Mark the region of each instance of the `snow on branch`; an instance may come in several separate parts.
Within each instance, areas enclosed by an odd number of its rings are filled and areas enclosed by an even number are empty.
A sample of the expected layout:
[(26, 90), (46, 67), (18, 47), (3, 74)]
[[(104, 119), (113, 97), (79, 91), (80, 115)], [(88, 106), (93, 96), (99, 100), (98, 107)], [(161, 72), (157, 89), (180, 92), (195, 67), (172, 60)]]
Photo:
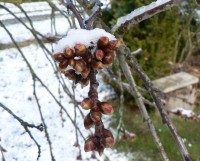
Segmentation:
[(112, 32), (117, 32), (121, 34), (122, 34), (128, 30), (132, 25), (140, 23), (140, 22), (149, 18), (159, 13), (169, 9), (173, 7), (178, 5), (180, 2), (180, 0), (158, 0), (146, 6), (143, 6), (133, 11), (129, 14), (125, 16), (118, 18), (117, 22), (112, 29)]

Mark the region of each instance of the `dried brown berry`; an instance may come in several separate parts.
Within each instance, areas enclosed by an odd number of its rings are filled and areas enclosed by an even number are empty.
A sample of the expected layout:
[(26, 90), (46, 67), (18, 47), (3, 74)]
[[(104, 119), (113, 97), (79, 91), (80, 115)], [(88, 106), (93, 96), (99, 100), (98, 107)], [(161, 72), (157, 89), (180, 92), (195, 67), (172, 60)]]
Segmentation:
[(101, 61), (103, 59), (104, 55), (104, 51), (99, 49), (95, 51), (94, 55), (97, 60)]
[(101, 120), (102, 115), (100, 111), (93, 111), (91, 110), (90, 116), (93, 121), (96, 122), (100, 122)]
[(114, 144), (115, 143), (115, 139), (112, 137), (106, 137), (101, 140), (101, 145), (105, 148), (111, 148)]
[(63, 61), (59, 63), (59, 68), (62, 69), (66, 69), (66, 68), (68, 65), (68, 60), (66, 59), (64, 60)]
[(118, 40), (111, 40), (113, 41), (109, 41), (108, 47), (112, 49), (118, 48), (121, 44), (122, 43)]
[(85, 141), (84, 149), (86, 153), (87, 152), (95, 150), (96, 146), (95, 145), (95, 139), (97, 138), (94, 137), (92, 137), (88, 139)]
[(81, 79), (80, 84), (81, 82), (81, 86), (82, 88), (89, 85), (90, 80), (87, 78), (83, 79)]
[(81, 103), (82, 108), (86, 110), (91, 109), (94, 105), (94, 100), (93, 100), (90, 98), (85, 98)]
[(104, 48), (108, 45), (109, 41), (109, 38), (105, 36), (101, 36), (103, 37), (100, 37), (97, 43), (99, 49), (100, 48)]
[(110, 54), (106, 54), (103, 59), (102, 62), (103, 64), (108, 66), (112, 66), (113, 62), (113, 56)]
[(79, 60), (75, 60), (75, 69), (77, 72), (81, 72), (85, 70), (87, 66), (86, 67), (86, 62), (82, 59), (77, 59)]
[(102, 156), (104, 149), (104, 147), (100, 145), (98, 145), (96, 151), (97, 149), (97, 151), (99, 154), (99, 156)]
[(87, 53), (87, 49), (85, 45), (81, 44), (76, 44), (74, 48), (75, 48), (75, 51), (78, 56), (85, 56)]
[(74, 51), (70, 48), (66, 48), (64, 51), (64, 55), (66, 58), (70, 58), (74, 57)]
[(114, 139), (113, 135), (110, 130), (106, 129), (103, 129), (104, 138), (105, 137), (113, 137)]
[(85, 70), (81, 72), (81, 74), (84, 79), (88, 77), (90, 73), (90, 68), (88, 67), (87, 66)]
[(85, 129), (90, 129), (94, 124), (93, 120), (91, 118), (89, 113), (87, 116), (86, 114), (86, 117), (84, 119), (84, 125)]
[(102, 112), (102, 113), (107, 114), (113, 114), (114, 110), (111, 104), (107, 102), (101, 102), (99, 108), (100, 106), (100, 108)]
[(70, 58), (72, 59), (69, 59), (68, 64), (72, 67), (76, 66), (75, 65), (75, 61), (74, 58)]
[(56, 61), (61, 62), (65, 59), (64, 55), (61, 53), (57, 53), (53, 55), (53, 59)]
[(65, 72), (65, 76), (70, 80), (75, 80), (76, 76), (76, 74), (74, 70), (72, 69), (70, 69)]
[(101, 61), (97, 61), (93, 60), (92, 63), (93, 68), (97, 70), (99, 70), (103, 69), (103, 63)]

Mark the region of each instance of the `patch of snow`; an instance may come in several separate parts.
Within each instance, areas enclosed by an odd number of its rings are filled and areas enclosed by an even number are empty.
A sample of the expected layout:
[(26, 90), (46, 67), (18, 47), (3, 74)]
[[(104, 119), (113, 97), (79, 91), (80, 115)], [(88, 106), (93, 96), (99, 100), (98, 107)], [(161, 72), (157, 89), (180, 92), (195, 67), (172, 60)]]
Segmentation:
[(109, 33), (102, 29), (96, 28), (92, 30), (78, 29), (70, 29), (66, 37), (62, 38), (55, 46), (55, 53), (59, 52), (63, 52), (65, 48), (70, 47), (68, 48), (74, 49), (74, 46), (78, 43), (84, 44), (87, 47), (92, 46), (96, 46), (96, 44), (98, 40), (101, 36), (106, 36), (110, 39), (108, 40), (116, 40), (115, 36)]
[[(16, 114), (24, 120), (30, 123), (33, 123), (37, 125), (41, 123), (41, 120), (36, 102), (33, 95), (33, 85), (32, 78), (26, 64), (16, 49), (8, 49), (6, 50), (0, 50), (0, 58), (3, 58), (0, 62), (0, 94), (1, 102), (11, 109)], [(61, 120), (59, 112), (60, 109), (54, 100), (42, 86), (37, 81), (36, 85), (36, 89), (42, 109), (43, 115), (47, 124), (50, 137), (52, 141), (53, 153), (56, 160), (61, 161), (72, 161), (76, 160), (76, 156), (78, 155), (78, 148), (74, 147), (73, 145), (75, 141), (75, 128), (67, 117), (64, 116), (66, 120), (64, 123), (64, 127), (61, 126)], [(1, 144), (7, 151), (5, 155), (6, 160), (11, 161), (19, 160), (22, 161), (31, 161), (36, 160), (37, 154), (37, 147), (24, 131), (23, 127), (8, 113), (0, 108), (0, 130)], [(59, 98), (59, 85), (53, 70), (50, 64), (43, 53), (41, 48), (35, 45), (30, 45), (30, 46), (21, 48), (27, 58), (32, 66), (35, 72), (61, 102), (67, 110), (72, 118), (74, 117), (74, 108), (69, 97), (61, 89), (60, 93), (63, 97)], [(39, 161), (44, 161), (51, 160), (48, 144), (45, 137), (44, 132), (40, 132), (34, 129), (30, 129), (35, 138), (41, 146), (41, 150), (42, 152)], [(106, 148), (105, 153), (107, 157), (108, 155), (110, 160), (123, 161), (128, 160), (124, 154), (118, 153), (114, 150)], [(83, 97), (87, 97), (88, 87), (83, 89), (78, 85), (76, 89), (76, 98), (81, 101)], [(89, 131), (83, 128), (83, 120), (79, 112), (77, 110), (77, 125), (83, 133), (86, 138), (89, 134)], [(84, 140), (79, 136), (80, 145), (83, 160), (90, 160), (91, 153), (84, 152)], [(72, 86), (72, 82), (65, 79), (66, 86), (71, 90)], [(110, 91), (106, 91), (100, 94), (100, 98), (105, 97)], [(99, 160), (103, 161), (106, 157), (103, 155), (102, 157), (98, 157)], [(108, 128), (108, 121), (104, 127)], [(89, 111), (83, 111), (85, 114)], [(50, 45), (46, 46), (50, 49)]]
[(114, 31), (123, 24), (127, 21), (129, 21), (133, 19), (133, 18), (142, 14), (154, 8), (169, 2), (172, 0), (158, 0), (154, 2), (153, 2), (150, 4), (146, 6), (143, 6), (137, 9), (136, 9), (129, 14), (128, 14), (125, 16), (118, 18), (116, 25), (114, 26), (112, 30)]
[(192, 110), (188, 110), (181, 107), (180, 107), (170, 110), (170, 112), (175, 113), (181, 113), (179, 114), (185, 117), (190, 118), (196, 115)]

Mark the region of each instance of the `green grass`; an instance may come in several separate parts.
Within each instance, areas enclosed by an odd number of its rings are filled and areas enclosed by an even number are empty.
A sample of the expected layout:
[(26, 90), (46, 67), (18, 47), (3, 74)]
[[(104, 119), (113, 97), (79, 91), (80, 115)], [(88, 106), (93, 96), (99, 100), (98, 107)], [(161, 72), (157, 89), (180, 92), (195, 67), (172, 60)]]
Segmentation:
[[(130, 160), (141, 161), (160, 161), (162, 160), (158, 150), (150, 133), (146, 124), (143, 120), (138, 110), (134, 110), (129, 107), (124, 109), (124, 116), (123, 120), (124, 122), (124, 126), (127, 130), (136, 134), (137, 138), (133, 141), (129, 140), (124, 141), (122, 140), (117, 140), (114, 148), (121, 152), (125, 152), (129, 156)], [(173, 122), (177, 128), (180, 135), (185, 140), (185, 144), (194, 161), (200, 161), (200, 122), (194, 121), (185, 120), (177, 117), (172, 117)], [(153, 122), (156, 127), (157, 132), (160, 137), (161, 141), (163, 144), (168, 156), (171, 161), (182, 161), (182, 158), (177, 146), (168, 129), (166, 126), (162, 124), (159, 115), (152, 111), (150, 115)], [(115, 116), (114, 114), (111, 127), (116, 128), (119, 119), (119, 115), (116, 108)], [(200, 110), (196, 110), (197, 113), (200, 113)]]

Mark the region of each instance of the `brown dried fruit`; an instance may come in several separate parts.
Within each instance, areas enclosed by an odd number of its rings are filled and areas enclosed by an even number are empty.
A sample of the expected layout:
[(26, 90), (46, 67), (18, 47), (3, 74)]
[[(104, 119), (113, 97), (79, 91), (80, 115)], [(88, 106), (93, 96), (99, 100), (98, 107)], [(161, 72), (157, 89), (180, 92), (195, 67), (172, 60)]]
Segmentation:
[(90, 68), (88, 67), (87, 66), (85, 70), (81, 72), (81, 74), (84, 79), (88, 77), (90, 73)]
[(61, 53), (57, 53), (52, 56), (55, 61), (62, 62), (65, 58), (63, 54)]
[(104, 55), (105, 55), (103, 50), (98, 49), (98, 50), (95, 51), (94, 56), (97, 60), (101, 61), (103, 59)]
[(90, 81), (88, 78), (84, 78), (86, 79), (81, 79), (81, 83), (80, 81), (81, 85), (82, 88), (88, 85)]
[(87, 66), (86, 67), (86, 62), (82, 59), (77, 59), (79, 60), (75, 60), (75, 71), (80, 72), (81, 72), (85, 70)]
[(84, 149), (86, 153), (87, 152), (95, 150), (96, 146), (95, 145), (95, 137), (92, 137), (88, 139), (85, 141)]
[(103, 59), (102, 62), (103, 64), (108, 66), (112, 66), (113, 62), (113, 56), (110, 54), (106, 54)]
[(109, 41), (108, 47), (112, 49), (113, 49), (117, 48), (121, 46), (121, 42), (118, 40), (111, 40), (113, 41)]
[(114, 110), (111, 104), (107, 102), (101, 102), (99, 107), (100, 107), (101, 110), (103, 114), (113, 114)]
[(70, 48), (66, 48), (64, 51), (64, 55), (66, 58), (70, 58), (74, 57), (74, 51)]
[(84, 119), (84, 125), (85, 129), (90, 129), (94, 124), (93, 120), (91, 118), (89, 113), (87, 116), (86, 114), (86, 117)]
[(90, 115), (91, 119), (95, 122), (97, 122), (101, 121), (101, 119), (102, 115), (100, 111), (92, 111), (92, 109)]
[(75, 80), (76, 76), (76, 74), (74, 70), (72, 69), (70, 69), (65, 72), (65, 76), (70, 80)]
[(62, 69), (66, 69), (66, 68), (68, 65), (68, 60), (66, 59), (64, 60), (63, 61), (59, 63), (59, 68)]
[(94, 105), (94, 101), (90, 98), (85, 98), (81, 103), (82, 108), (86, 110), (91, 109)]
[(75, 51), (78, 56), (85, 56), (87, 53), (87, 49), (85, 45), (81, 44), (76, 44), (74, 48), (75, 48)]
[(69, 58), (68, 64), (72, 67), (76, 66), (75, 65), (75, 61), (72, 57), (70, 60)]
[(99, 49), (100, 48), (104, 48), (108, 45), (109, 41), (109, 38), (105, 36), (101, 36), (103, 37), (100, 37), (97, 43)]
[(103, 69), (103, 63), (101, 61), (97, 61), (93, 60), (92, 63), (93, 68), (97, 70), (99, 70)]
[(111, 148), (114, 144), (115, 143), (115, 139), (112, 137), (106, 137), (101, 140), (101, 145), (105, 148)]

